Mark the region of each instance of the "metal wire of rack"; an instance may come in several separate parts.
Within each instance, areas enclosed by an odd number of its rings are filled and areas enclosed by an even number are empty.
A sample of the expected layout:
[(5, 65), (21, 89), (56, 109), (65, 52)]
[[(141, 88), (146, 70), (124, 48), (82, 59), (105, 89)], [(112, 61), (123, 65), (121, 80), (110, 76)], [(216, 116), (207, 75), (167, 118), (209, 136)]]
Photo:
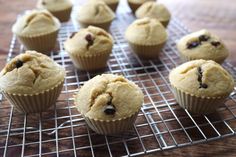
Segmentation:
[[(181, 63), (175, 45), (176, 40), (189, 32), (178, 20), (173, 18), (168, 28), (169, 40), (161, 53), (159, 59), (149, 60), (141, 60), (132, 52), (124, 38), (124, 32), (126, 28), (134, 19), (133, 15), (128, 12), (119, 14), (112, 24), (110, 31), (115, 41), (114, 47), (106, 68), (95, 72), (88, 72), (75, 69), (69, 57), (63, 47), (63, 43), (71, 33), (77, 30), (78, 26), (70, 22), (63, 24), (59, 34), (57, 48), (51, 53), (50, 57), (55, 61), (66, 69), (66, 76), (63, 90), (56, 104), (46, 112), (39, 114), (32, 114), (26, 115), (18, 112), (0, 95), (0, 156), (24, 156), (28, 157), (43, 156), (135, 156), (170, 149), (177, 148), (219, 139), (230, 136), (235, 135), (236, 125), (236, 96), (233, 92), (225, 103), (215, 113), (207, 115), (193, 115), (186, 110), (179, 107), (174, 98), (169, 85), (168, 75), (170, 70)], [(144, 103), (136, 121), (132, 129), (122, 135), (112, 136), (107, 136), (99, 135), (88, 128), (82, 116), (79, 114), (74, 105), (72, 96), (83, 83), (100, 73), (108, 73), (121, 74), (138, 84), (145, 95)], [(8, 56), (8, 60), (25, 51), (23, 47), (13, 36)], [(225, 62), (224, 66), (236, 79), (236, 70), (229, 64)]]

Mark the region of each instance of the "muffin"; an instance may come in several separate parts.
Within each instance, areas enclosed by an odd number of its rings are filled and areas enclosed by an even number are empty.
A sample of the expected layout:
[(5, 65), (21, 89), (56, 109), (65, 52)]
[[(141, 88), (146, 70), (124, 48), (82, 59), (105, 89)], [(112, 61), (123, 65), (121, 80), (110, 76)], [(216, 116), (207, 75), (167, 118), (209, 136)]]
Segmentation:
[[(114, 11), (112, 12), (116, 12), (117, 7), (119, 3), (119, 0), (101, 0), (99, 1), (103, 1)], [(96, 1), (97, 0), (95, 0), (95, 1)]]
[(23, 54), (21, 54), (12, 59), (3, 69), (0, 73), (0, 88), (2, 92), (8, 100), (15, 108), (21, 112), (28, 113), (33, 113), (46, 111), (50, 106), (54, 105), (62, 89), (65, 75), (65, 70), (60, 66), (44, 54), (38, 53), (35, 51), (27, 51)]
[(62, 22), (65, 22), (69, 20), (70, 19), (70, 15), (72, 10), (72, 5), (73, 7), (71, 0), (38, 0), (37, 4), (37, 8), (41, 9), (45, 9), (47, 10), (56, 17)]
[(80, 29), (77, 33), (72, 33), (70, 37), (68, 38), (64, 44), (65, 49), (68, 53), (73, 63), (78, 69), (85, 70), (94, 70), (106, 67), (106, 63), (108, 59), (111, 52), (112, 52), (113, 42), (112, 36), (102, 29), (97, 27), (92, 26), (88, 26), (90, 27), (84, 29)]
[(174, 94), (177, 101), (181, 107), (193, 113), (204, 114), (214, 112), (220, 105), (224, 103), (225, 100), (234, 89), (234, 80), (232, 76), (222, 67), (217, 63), (213, 61), (209, 60), (194, 60), (185, 63), (177, 67), (170, 72), (169, 77), (170, 83), (173, 89)]
[(130, 7), (133, 13), (135, 13), (135, 12), (140, 6), (146, 2), (151, 1), (156, 1), (154, 0), (127, 0), (128, 4)]
[(139, 57), (149, 59), (158, 57), (160, 51), (163, 47), (165, 43), (167, 40), (167, 33), (164, 26), (156, 19), (152, 19), (147, 17), (145, 18), (136, 20), (128, 27), (125, 33), (125, 37), (129, 44), (133, 50)]
[(132, 82), (126, 79), (122, 76), (115, 75), (109, 74), (102, 74), (104, 75), (99, 75), (93, 78), (84, 84), (76, 95), (75, 98), (75, 104), (77, 108), (84, 118), (90, 128), (99, 134), (111, 135), (116, 134), (122, 133), (132, 127), (135, 120), (143, 102), (144, 97), (142, 92), (139, 87)]
[(185, 36), (179, 40), (178, 44), (177, 42), (177, 47), (180, 54), (181, 58), (184, 62), (186, 61), (200, 59), (209, 60), (213, 60), (219, 63), (223, 63), (224, 60), (228, 57), (229, 53), (225, 45), (217, 35), (212, 34), (207, 30), (203, 29), (203, 30), (198, 31)]
[(89, 1), (88, 3), (83, 6), (79, 9), (78, 14), (77, 20), (82, 28), (85, 28), (91, 25), (102, 28), (106, 30), (109, 30), (109, 28), (113, 19), (115, 18), (115, 14), (114, 13), (104, 2), (100, 1)]
[(29, 11), (24, 15), (17, 19), (16, 23), (14, 24), (12, 28), (12, 32), (16, 35), (19, 40), (24, 46), (26, 49), (30, 50), (34, 50), (47, 54), (55, 47), (57, 37), (59, 29), (60, 29), (60, 23), (58, 19), (52, 16), (52, 14), (45, 10), (31, 10), (33, 11)]
[(146, 17), (155, 18), (161, 22), (166, 28), (168, 24), (171, 17), (171, 15), (169, 11), (165, 6), (164, 4), (153, 2), (155, 1), (150, 1), (145, 3), (140, 7), (136, 10), (135, 14), (137, 18), (142, 18)]

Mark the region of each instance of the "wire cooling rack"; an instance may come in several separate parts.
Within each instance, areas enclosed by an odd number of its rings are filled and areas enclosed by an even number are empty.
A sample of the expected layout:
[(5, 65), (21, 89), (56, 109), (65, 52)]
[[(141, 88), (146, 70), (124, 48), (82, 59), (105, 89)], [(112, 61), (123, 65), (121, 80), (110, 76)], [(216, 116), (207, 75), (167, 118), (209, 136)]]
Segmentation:
[[(169, 149), (182, 147), (214, 140), (234, 135), (236, 127), (236, 96), (233, 92), (225, 103), (215, 113), (203, 116), (190, 114), (187, 110), (181, 109), (176, 102), (171, 91), (168, 78), (169, 71), (181, 62), (176, 50), (175, 43), (179, 38), (188, 33), (187, 29), (175, 19), (172, 19), (168, 28), (169, 39), (162, 51), (159, 59), (151, 60), (140, 60), (131, 50), (124, 38), (124, 32), (127, 26), (135, 19), (132, 14), (128, 12), (124, 12), (119, 14), (112, 24), (110, 31), (115, 41), (114, 47), (106, 68), (96, 72), (88, 72), (75, 69), (69, 57), (63, 47), (63, 43), (71, 33), (77, 30), (78, 26), (70, 22), (63, 24), (59, 34), (57, 48), (51, 53), (50, 57), (66, 69), (66, 76), (63, 90), (56, 104), (49, 111), (39, 114), (32, 114), (26, 115), (18, 112), (0, 95), (1, 102), (0, 109), (0, 156), (25, 156), (29, 157), (44, 156), (54, 157), (55, 156), (121, 156), (135, 156)], [(133, 128), (122, 135), (112, 136), (107, 136), (99, 135), (88, 128), (82, 116), (79, 114), (74, 105), (72, 95), (88, 80), (98, 74), (107, 73), (121, 74), (138, 84), (145, 96), (143, 105)], [(13, 37), (9, 51), (8, 60), (24, 51), (23, 46)], [(236, 70), (229, 64), (225, 62), (224, 66), (236, 78)]]

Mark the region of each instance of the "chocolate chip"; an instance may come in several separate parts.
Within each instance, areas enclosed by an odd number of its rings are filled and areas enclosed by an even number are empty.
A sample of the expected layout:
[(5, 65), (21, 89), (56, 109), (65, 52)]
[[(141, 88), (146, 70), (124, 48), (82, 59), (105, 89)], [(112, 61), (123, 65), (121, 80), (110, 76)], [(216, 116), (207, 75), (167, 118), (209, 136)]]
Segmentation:
[(72, 35), (69, 36), (69, 38), (73, 38), (73, 36), (78, 32), (74, 32), (70, 34)]
[(105, 107), (104, 112), (106, 113), (104, 114), (110, 115), (114, 115), (116, 111), (115, 107), (113, 106), (115, 105), (108, 105), (106, 106)]
[(202, 82), (202, 80), (203, 74), (202, 76), (203, 72), (201, 67), (199, 67), (197, 68), (198, 74), (197, 72), (198, 76), (199, 88), (208, 88), (208, 85)]
[(196, 41), (192, 41), (194, 42), (187, 43), (187, 48), (190, 49), (194, 48), (200, 45), (200, 42)]
[(208, 85), (204, 83), (202, 83), (201, 85), (200, 83), (200, 88), (208, 88)]
[(218, 41), (212, 41), (211, 44), (216, 47), (220, 45), (221, 43)]
[(201, 35), (200, 37), (199, 35), (199, 40), (202, 41), (208, 41), (210, 37), (205, 35)]
[(85, 37), (86, 41), (88, 42), (87, 47), (88, 49), (89, 47), (89, 46), (93, 45), (93, 42), (94, 40), (91, 34), (87, 34)]
[(44, 1), (42, 1), (42, 5), (46, 5), (46, 2)]
[(17, 60), (15, 64), (16, 66), (16, 68), (21, 68), (19, 67), (23, 66), (23, 62), (21, 60)]

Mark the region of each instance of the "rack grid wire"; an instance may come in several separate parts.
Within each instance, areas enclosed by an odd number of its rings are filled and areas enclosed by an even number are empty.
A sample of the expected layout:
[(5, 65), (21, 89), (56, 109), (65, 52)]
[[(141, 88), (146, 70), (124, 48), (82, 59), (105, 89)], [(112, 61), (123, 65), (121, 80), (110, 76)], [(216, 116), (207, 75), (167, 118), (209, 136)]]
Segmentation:
[[(227, 100), (215, 113), (206, 115), (194, 115), (179, 107), (174, 98), (169, 84), (168, 75), (170, 70), (180, 64), (181, 62), (176, 49), (176, 41), (189, 32), (177, 19), (172, 19), (168, 28), (169, 39), (161, 53), (159, 59), (149, 60), (142, 60), (132, 52), (124, 38), (124, 32), (127, 27), (135, 18), (128, 10), (127, 12), (119, 13), (113, 22), (110, 31), (115, 41), (113, 51), (105, 68), (95, 72), (88, 72), (75, 69), (69, 57), (63, 47), (63, 43), (71, 33), (80, 28), (73, 22), (64, 23), (59, 33), (57, 46), (50, 56), (54, 61), (63, 66), (66, 70), (66, 76), (64, 86), (61, 94), (56, 104), (46, 112), (39, 114), (23, 114), (16, 111), (5, 99), (3, 95), (0, 95), (0, 156), (25, 156), (29, 157), (44, 156), (54, 157), (55, 156), (136, 156), (169, 149), (182, 147), (214, 140), (235, 135), (236, 125), (236, 96), (234, 91)], [(121, 74), (130, 80), (135, 82), (142, 90), (145, 96), (143, 105), (133, 128), (122, 135), (112, 136), (107, 136), (99, 135), (88, 128), (83, 118), (76, 109), (73, 102), (73, 95), (85, 82), (98, 74), (106, 73)], [(24, 47), (18, 42), (14, 36), (11, 42), (8, 58), (8, 61), (15, 56), (24, 52)], [(226, 63), (223, 65), (236, 79), (236, 71), (232, 65)]]

